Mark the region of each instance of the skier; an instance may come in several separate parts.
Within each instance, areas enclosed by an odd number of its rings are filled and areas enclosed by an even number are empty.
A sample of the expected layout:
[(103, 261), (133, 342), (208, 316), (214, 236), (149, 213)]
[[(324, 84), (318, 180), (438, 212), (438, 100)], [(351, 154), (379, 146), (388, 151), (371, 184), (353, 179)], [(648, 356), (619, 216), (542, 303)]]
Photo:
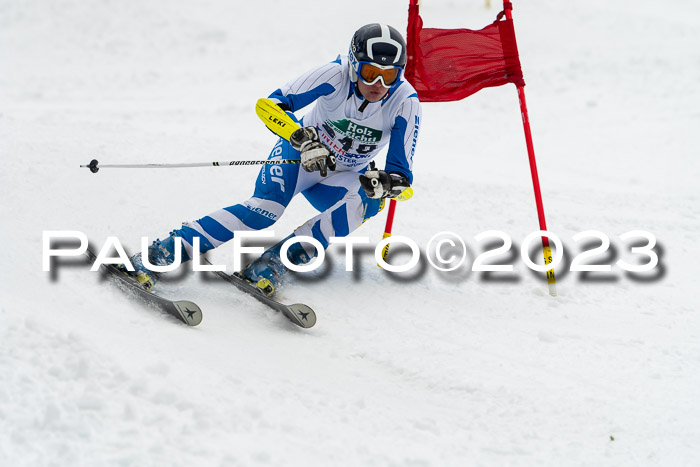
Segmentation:
[[(383, 208), (384, 198), (396, 197), (412, 183), (412, 164), (421, 115), (421, 107), (415, 89), (402, 77), (406, 61), (406, 44), (400, 33), (391, 26), (375, 23), (362, 26), (352, 37), (349, 53), (304, 74), (271, 94), (269, 98), (302, 126), (287, 140), (279, 139), (268, 159), (297, 159), (301, 164), (264, 165), (258, 176), (253, 196), (245, 202), (221, 209), (195, 221), (185, 223), (163, 240), (155, 240), (148, 250), (150, 264), (159, 265), (173, 264), (177, 236), (181, 238), (181, 257), (184, 262), (194, 257), (193, 238), (199, 237), (201, 254), (233, 238), (235, 231), (267, 229), (278, 220), (293, 197), (301, 192), (320, 213), (295, 230), (291, 235), (266, 251), (238, 274), (269, 296), (274, 294), (286, 269), (280, 258), (281, 245), (292, 236), (312, 236), (326, 249), (329, 238), (346, 236)], [(144, 263), (139, 253), (129, 258), (136, 271), (130, 272), (148, 291), (155, 285), (157, 278)], [(291, 264), (300, 265), (309, 262), (317, 253), (313, 245), (296, 242), (288, 249), (287, 256)], [(378, 170), (369, 164), (387, 143), (388, 151), (384, 170)], [(293, 113), (315, 102), (314, 107), (299, 122)]]

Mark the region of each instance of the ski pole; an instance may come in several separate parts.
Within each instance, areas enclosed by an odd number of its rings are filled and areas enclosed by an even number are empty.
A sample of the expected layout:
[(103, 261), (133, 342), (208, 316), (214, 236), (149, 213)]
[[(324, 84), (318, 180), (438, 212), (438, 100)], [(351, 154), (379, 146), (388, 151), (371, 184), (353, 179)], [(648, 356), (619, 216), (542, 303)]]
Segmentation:
[(176, 168), (207, 167), (241, 166), (256, 165), (270, 165), (293, 164), (300, 163), (300, 160), (283, 159), (277, 160), (239, 160), (220, 162), (186, 163), (141, 164), (110, 164), (100, 165), (95, 158), (88, 164), (79, 166), (82, 168), (89, 168), (92, 173), (97, 173), (102, 168)]
[[(172, 164), (114, 164), (98, 166), (98, 161), (94, 159), (89, 164), (79, 166), (82, 168), (89, 168), (92, 173), (97, 173), (100, 168), (174, 168), (207, 167), (214, 166), (218, 167), (229, 166), (252, 165), (265, 165), (298, 164), (301, 160), (292, 160), (288, 159), (276, 160), (258, 160), (194, 163)], [(256, 113), (262, 119), (266, 126), (276, 134), (288, 141), (293, 132), (300, 127), (295, 121), (273, 102), (268, 99), (259, 99), (256, 104)]]

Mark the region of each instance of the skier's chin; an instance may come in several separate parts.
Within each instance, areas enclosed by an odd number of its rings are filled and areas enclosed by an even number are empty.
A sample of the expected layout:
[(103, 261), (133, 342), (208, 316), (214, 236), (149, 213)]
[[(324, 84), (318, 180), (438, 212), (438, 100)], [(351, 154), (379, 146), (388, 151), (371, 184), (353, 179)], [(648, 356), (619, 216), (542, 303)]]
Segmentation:
[(368, 101), (372, 103), (377, 102), (383, 99), (386, 95), (387, 91), (386, 90), (383, 90), (379, 91), (371, 91), (366, 93), (366, 95), (363, 95)]

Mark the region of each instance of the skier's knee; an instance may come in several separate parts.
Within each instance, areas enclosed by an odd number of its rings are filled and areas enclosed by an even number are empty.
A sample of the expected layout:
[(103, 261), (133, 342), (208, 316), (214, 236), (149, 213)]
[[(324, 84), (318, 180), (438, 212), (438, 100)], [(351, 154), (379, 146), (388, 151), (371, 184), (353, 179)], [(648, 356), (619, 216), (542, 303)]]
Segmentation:
[(376, 215), (384, 208), (385, 203), (385, 199), (374, 199), (366, 197), (363, 197), (363, 203), (362, 201), (363, 209), (363, 217), (362, 221), (363, 223), (367, 220)]

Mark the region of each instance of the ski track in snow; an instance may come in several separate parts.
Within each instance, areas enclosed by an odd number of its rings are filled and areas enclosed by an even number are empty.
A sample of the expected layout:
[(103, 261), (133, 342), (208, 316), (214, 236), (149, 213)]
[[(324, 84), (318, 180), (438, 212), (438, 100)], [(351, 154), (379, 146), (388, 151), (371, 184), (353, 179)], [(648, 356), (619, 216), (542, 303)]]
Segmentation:
[[(255, 101), (307, 69), (345, 52), (352, 31), (368, 22), (383, 21), (405, 30), (407, 1), (355, 1), (352, 6), (310, 0), (295, 8), (280, 0), (248, 4), (244, 12), (233, 2), (135, 2), (57, 0), (0, 4), (0, 171), (3, 260), (0, 278), (0, 466), (79, 465), (158, 466), (162, 465), (573, 466), (691, 466), (700, 464), (700, 321), (694, 274), (700, 218), (697, 182), (700, 172), (693, 136), (700, 123), (697, 53), (699, 9), (686, 3), (641, 1), (631, 6), (597, 0), (563, 5), (553, 0), (515, 2), (514, 13), (548, 227), (564, 241), (565, 263), (558, 271), (558, 298), (549, 297), (543, 278), (529, 271), (517, 254), (524, 237), (538, 227), (515, 89), (510, 86), (485, 90), (459, 103), (426, 103), (415, 165), (415, 198), (398, 206), (394, 234), (411, 236), (423, 250), (434, 233), (451, 230), (466, 240), (472, 257), (458, 272), (440, 273), (427, 266), (409, 273), (390, 274), (376, 267), (370, 250), (360, 249), (353, 272), (345, 272), (343, 249), (330, 248), (326, 267), (305, 277), (294, 275), (280, 297), (286, 302), (306, 302), (318, 312), (318, 325), (304, 331), (217, 279), (187, 272), (161, 284), (170, 296), (196, 301), (204, 310), (203, 324), (193, 329), (127, 298), (76, 261), (62, 260), (53, 273), (42, 272), (42, 231), (83, 230), (97, 247), (113, 234), (134, 250), (141, 235), (160, 236), (182, 223), (248, 197), (258, 168), (234, 167), (160, 171), (104, 169), (95, 176), (77, 166), (97, 157), (103, 164), (265, 159), (275, 140), (253, 114)], [(609, 235), (616, 252), (597, 261), (636, 260), (618, 236), (634, 229), (655, 234), (661, 263), (650, 275), (629, 275), (619, 271), (585, 277), (565, 270), (580, 246), (572, 236), (593, 229)], [(512, 237), (514, 273), (486, 277), (470, 271), (479, 233), (497, 228)], [(426, 27), (484, 27), (497, 14), (480, 3), (434, 0), (421, 8)], [(301, 198), (293, 202), (273, 230), (280, 239), (314, 213)], [(384, 212), (353, 233), (376, 242), (382, 237)], [(226, 245), (208, 255), (216, 263), (232, 267), (231, 246)], [(397, 263), (408, 258), (399, 248), (391, 249)]]

